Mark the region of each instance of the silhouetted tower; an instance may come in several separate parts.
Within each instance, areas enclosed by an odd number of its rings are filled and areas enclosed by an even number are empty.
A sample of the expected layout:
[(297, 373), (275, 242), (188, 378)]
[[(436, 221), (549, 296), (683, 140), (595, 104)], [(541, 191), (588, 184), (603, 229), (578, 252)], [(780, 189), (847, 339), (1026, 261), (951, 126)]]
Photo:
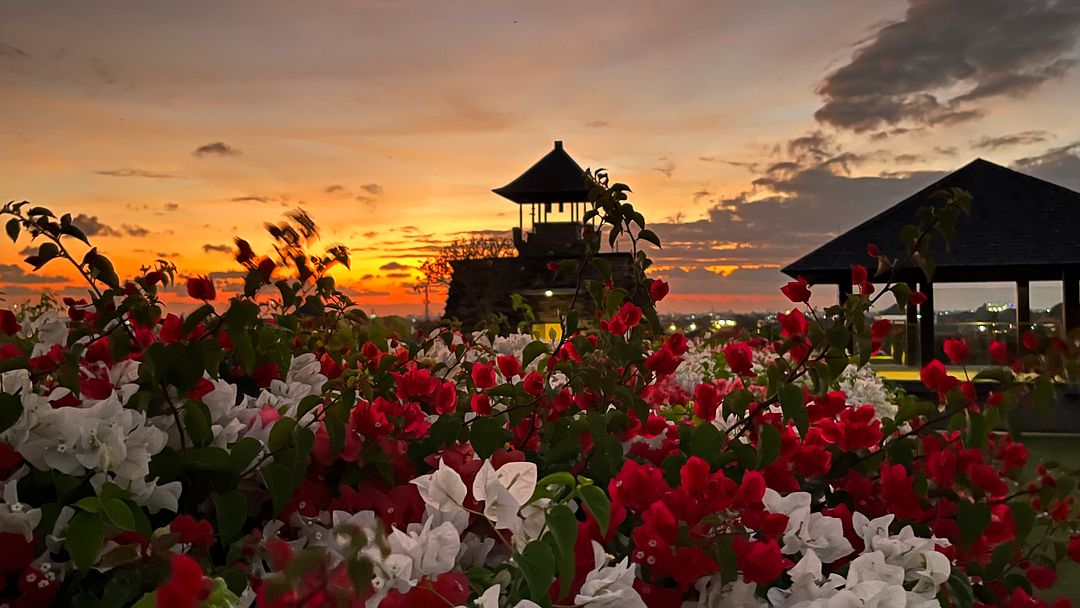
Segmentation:
[[(588, 200), (590, 181), (585, 172), (564, 149), (562, 141), (555, 141), (553, 149), (531, 167), (510, 183), (492, 191), (519, 205), (519, 226), (513, 230), (514, 243), (521, 257), (576, 257), (584, 254), (585, 246), (582, 237), (582, 218), (589, 207)], [(527, 206), (530, 232), (525, 232), (526, 208)]]

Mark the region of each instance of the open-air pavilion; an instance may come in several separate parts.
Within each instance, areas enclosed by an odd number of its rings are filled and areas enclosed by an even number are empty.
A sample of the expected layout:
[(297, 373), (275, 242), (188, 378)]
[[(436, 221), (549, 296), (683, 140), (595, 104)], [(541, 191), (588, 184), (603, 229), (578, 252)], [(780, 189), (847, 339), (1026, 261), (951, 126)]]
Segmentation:
[(1031, 281), (1060, 281), (1062, 288), (1062, 329), (1065, 333), (1080, 326), (1080, 193), (981, 159), (977, 159), (834, 239), (781, 270), (791, 277), (801, 276), (814, 285), (837, 285), (841, 301), (852, 292), (851, 267), (858, 263), (873, 267), (866, 245), (873, 243), (889, 257), (902, 258), (906, 252), (899, 232), (905, 224), (918, 224), (918, 209), (932, 203), (931, 195), (942, 189), (963, 188), (973, 196), (970, 216), (960, 215), (955, 236), (947, 250), (939, 234), (928, 252), (937, 267), (929, 281), (920, 268), (913, 266), (899, 270), (895, 278), (926, 294), (926, 302), (919, 306), (907, 305), (907, 361), (924, 364), (940, 355), (936, 346), (934, 284), (1008, 282), (1016, 284), (1016, 318), (1017, 338), (1031, 326), (1030, 289)]

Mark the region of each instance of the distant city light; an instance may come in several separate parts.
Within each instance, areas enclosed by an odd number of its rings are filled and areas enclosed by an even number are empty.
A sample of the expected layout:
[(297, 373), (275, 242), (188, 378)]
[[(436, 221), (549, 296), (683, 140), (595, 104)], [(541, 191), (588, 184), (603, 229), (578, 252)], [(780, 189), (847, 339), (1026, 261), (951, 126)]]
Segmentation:
[(545, 297), (551, 297), (555, 294), (554, 293), (553, 291), (549, 289), (544, 292)]
[(980, 325), (979, 324), (978, 329), (981, 332), (985, 332), (987, 329), (988, 328), (984, 325)]
[(669, 327), (669, 330), (673, 332), (677, 331), (678, 328), (676, 324), (672, 323)]
[(688, 327), (688, 330), (692, 332), (696, 331), (697, 327), (696, 323), (691, 322)]
[(732, 319), (714, 319), (712, 322), (712, 327), (716, 329), (727, 327), (732, 327), (736, 326), (736, 321)]

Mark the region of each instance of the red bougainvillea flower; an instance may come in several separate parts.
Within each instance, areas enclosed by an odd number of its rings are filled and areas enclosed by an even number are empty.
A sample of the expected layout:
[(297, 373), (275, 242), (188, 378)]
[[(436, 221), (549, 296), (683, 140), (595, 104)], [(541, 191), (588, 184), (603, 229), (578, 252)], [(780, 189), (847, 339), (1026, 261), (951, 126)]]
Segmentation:
[(0, 310), (0, 332), (10, 336), (18, 332), (21, 328), (20, 324), (18, 323), (14, 314), (11, 310), (5, 309)]
[(615, 335), (623, 335), (629, 330), (638, 325), (642, 317), (642, 312), (640, 308), (631, 302), (626, 302), (620, 308), (610, 319), (601, 321), (601, 328)]
[(1046, 589), (1053, 585), (1057, 581), (1056, 572), (1052, 569), (1045, 566), (1037, 566), (1027, 569), (1026, 576), (1032, 585), (1039, 589)]
[(873, 243), (869, 243), (867, 246), (867, 254), (871, 257), (881, 257), (882, 253), (877, 245)]
[(453, 381), (447, 381), (442, 384), (436, 392), (435, 397), (435, 408), (437, 413), (442, 414), (447, 414), (455, 411), (458, 398), (456, 387)]
[(499, 370), (506, 379), (510, 379), (519, 375), (521, 368), (521, 363), (514, 355), (501, 355), (496, 357), (496, 364)]
[(473, 381), (478, 389), (489, 389), (496, 385), (496, 375), (493, 366), (481, 363), (477, 363), (472, 366), (471, 375)]
[(546, 265), (546, 269), (551, 272), (556, 272), (560, 269), (560, 264), (555, 261), (549, 261)]
[(721, 401), (721, 393), (718, 387), (711, 383), (701, 383), (696, 386), (694, 390), (694, 403), (695, 415), (702, 420), (707, 421), (711, 421), (715, 419), (717, 410)]
[(946, 392), (959, 385), (960, 381), (956, 378), (949, 375), (943, 363), (937, 360), (933, 360), (920, 370), (920, 379), (924, 385), (933, 390), (941, 392)]
[(782, 313), (778, 314), (778, 318), (781, 328), (781, 332), (784, 337), (793, 337), (806, 335), (809, 325), (808, 321), (804, 314), (798, 309), (793, 309), (790, 313), (786, 314)]
[(1039, 339), (1037, 335), (1030, 331), (1025, 331), (1022, 337), (1022, 344), (1025, 349), (1030, 350), (1037, 350), (1039, 346)]
[(1006, 363), (1009, 357), (1007, 345), (1000, 341), (994, 340), (989, 345), (989, 353), (993, 361), (999, 363)]
[(186, 543), (198, 546), (208, 547), (214, 544), (215, 540), (213, 527), (207, 520), (195, 520), (191, 515), (183, 514), (176, 517), (170, 525), (170, 531), (178, 535), (181, 543)]
[(954, 364), (961, 365), (967, 361), (969, 354), (969, 349), (965, 339), (946, 339), (944, 342), (944, 351), (949, 358)]
[(871, 326), (871, 335), (873, 339), (882, 340), (890, 334), (891, 330), (891, 322), (887, 319), (877, 319)]
[(920, 291), (914, 291), (909, 298), (909, 302), (914, 305), (920, 305), (925, 303), (928, 299), (924, 293)]
[(171, 571), (170, 578), (156, 590), (157, 608), (197, 608), (199, 602), (207, 597), (209, 589), (201, 567), (196, 560), (187, 555), (179, 554), (170, 555)]
[(663, 280), (655, 279), (650, 282), (650, 296), (653, 302), (658, 302), (664, 299), (669, 293), (669, 284)]
[(207, 301), (216, 299), (216, 291), (213, 281), (209, 278), (204, 276), (200, 277), (189, 277), (187, 281), (187, 291), (190, 297), (200, 300)]
[(743, 580), (748, 583), (756, 583), (760, 585), (766, 585), (777, 579), (793, 563), (781, 555), (780, 548), (776, 540), (772, 539), (765, 541), (749, 541), (742, 537), (736, 537), (733, 542), (733, 547), (738, 558), (738, 565), (743, 574)]
[(742, 376), (751, 374), (753, 365), (753, 352), (750, 346), (744, 342), (733, 342), (726, 345), (723, 349), (723, 353), (729, 368), (733, 373)]
[(781, 288), (781, 292), (793, 303), (804, 303), (808, 302), (812, 295), (807, 282), (804, 278), (800, 276), (794, 281), (789, 282)]
[(1067, 552), (1070, 559), (1075, 562), (1080, 563), (1080, 535), (1071, 538), (1067, 546)]

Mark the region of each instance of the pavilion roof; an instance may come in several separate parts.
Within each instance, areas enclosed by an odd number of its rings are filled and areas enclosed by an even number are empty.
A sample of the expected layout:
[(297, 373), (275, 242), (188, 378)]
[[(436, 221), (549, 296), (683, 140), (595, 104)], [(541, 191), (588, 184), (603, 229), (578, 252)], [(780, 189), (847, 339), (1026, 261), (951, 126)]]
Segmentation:
[[(873, 265), (866, 251), (867, 244), (874, 243), (888, 256), (903, 258), (905, 251), (899, 232), (904, 224), (918, 224), (917, 211), (931, 201), (931, 194), (943, 189), (960, 188), (972, 194), (971, 216), (961, 215), (957, 222), (955, 237), (946, 249), (938, 233), (929, 254), (937, 266), (933, 278), (935, 282), (1042, 280), (1060, 280), (1065, 268), (1080, 269), (1080, 193), (981, 159), (977, 159), (839, 236), (782, 269), (789, 277), (802, 276), (812, 283), (836, 283), (848, 280), (852, 264)], [(921, 277), (921, 273), (913, 269), (898, 279), (911, 280)]]
[(555, 141), (553, 149), (531, 167), (510, 183), (492, 191), (518, 204), (556, 203), (563, 202), (587, 202), (590, 188), (584, 171), (563, 148), (562, 141)]

